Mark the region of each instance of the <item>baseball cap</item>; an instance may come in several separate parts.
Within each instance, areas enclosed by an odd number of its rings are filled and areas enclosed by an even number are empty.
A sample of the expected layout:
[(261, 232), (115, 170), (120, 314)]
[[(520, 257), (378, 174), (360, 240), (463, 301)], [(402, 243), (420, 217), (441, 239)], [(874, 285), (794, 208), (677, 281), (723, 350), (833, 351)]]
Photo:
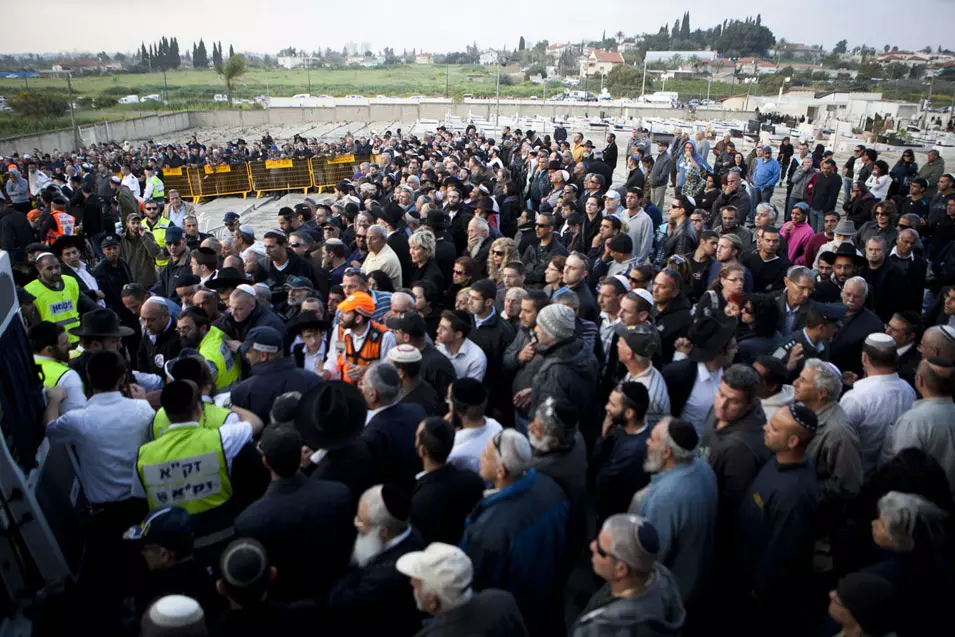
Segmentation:
[(423, 551), (411, 551), (401, 556), (397, 561), (395, 567), (401, 573), (409, 577), (421, 580), (429, 588), (434, 590), (463, 592), (470, 587), (473, 575), (473, 567), (470, 559), (464, 551), (457, 547), (440, 542), (433, 542)]
[(620, 193), (615, 190), (609, 190), (604, 194), (604, 198), (609, 198), (619, 200), (621, 199)]
[(223, 219), (224, 222), (227, 223), (240, 219), (240, 215), (233, 211), (229, 211), (224, 214)]
[(165, 231), (165, 235), (164, 240), (166, 244), (175, 243), (182, 241), (184, 237), (184, 233), (183, 229), (176, 226), (169, 226)]
[(813, 306), (821, 313), (824, 320), (832, 322), (841, 320), (845, 315), (847, 309), (845, 305), (839, 304), (826, 304), (820, 303)]
[(613, 330), (627, 345), (635, 354), (643, 358), (649, 358), (661, 350), (661, 344), (659, 333), (654, 329), (644, 324), (632, 326), (627, 326), (619, 323)]
[(415, 312), (407, 312), (402, 315), (390, 318), (386, 321), (386, 325), (389, 329), (402, 331), (413, 338), (419, 338), (425, 336), (427, 332), (427, 328), (424, 320), (420, 315)]
[(307, 289), (311, 290), (315, 288), (309, 279), (299, 276), (291, 276), (286, 279), (284, 286), (287, 289)]
[(245, 340), (240, 347), (240, 352), (244, 355), (251, 349), (262, 352), (272, 354), (279, 352), (282, 346), (282, 337), (277, 329), (267, 326), (261, 326), (251, 329)]
[(184, 508), (177, 506), (166, 506), (151, 510), (141, 524), (129, 528), (124, 534), (124, 540), (139, 542), (143, 544), (153, 544), (185, 554), (192, 553), (194, 538), (194, 525), (192, 517)]
[(120, 240), (116, 235), (110, 234), (106, 234), (102, 239), (100, 243), (101, 248), (104, 247), (111, 246), (120, 245)]
[(373, 315), (375, 310), (375, 303), (371, 296), (364, 292), (355, 292), (344, 299), (338, 306), (338, 311), (345, 312), (355, 311), (361, 314), (369, 317)]

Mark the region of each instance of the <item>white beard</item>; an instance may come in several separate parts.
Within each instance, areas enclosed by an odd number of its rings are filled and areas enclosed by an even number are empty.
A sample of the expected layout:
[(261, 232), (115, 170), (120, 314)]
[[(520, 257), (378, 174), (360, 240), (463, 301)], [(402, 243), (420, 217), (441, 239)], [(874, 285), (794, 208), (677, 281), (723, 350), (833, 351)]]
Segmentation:
[(367, 535), (358, 534), (355, 540), (352, 555), (352, 562), (363, 568), (375, 557), (383, 551), (385, 542), (381, 537), (377, 527), (373, 527)]
[(648, 473), (659, 473), (663, 468), (663, 460), (660, 456), (659, 452), (655, 453), (648, 450), (648, 454), (646, 459), (643, 464), (643, 469)]
[(529, 442), (533, 449), (541, 451), (547, 451), (547, 446), (544, 439), (537, 436), (530, 431), (527, 432)]

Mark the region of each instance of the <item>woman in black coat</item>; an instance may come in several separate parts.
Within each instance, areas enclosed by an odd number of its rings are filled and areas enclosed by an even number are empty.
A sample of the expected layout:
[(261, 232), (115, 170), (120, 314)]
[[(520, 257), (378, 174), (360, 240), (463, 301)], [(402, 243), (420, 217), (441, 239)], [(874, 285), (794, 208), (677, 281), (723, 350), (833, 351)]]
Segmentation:
[(419, 281), (428, 280), (439, 290), (446, 289), (444, 277), (434, 258), (436, 247), (436, 239), (432, 232), (425, 230), (418, 230), (408, 240), (410, 254), (413, 266), (410, 280), (406, 284), (410, 286)]

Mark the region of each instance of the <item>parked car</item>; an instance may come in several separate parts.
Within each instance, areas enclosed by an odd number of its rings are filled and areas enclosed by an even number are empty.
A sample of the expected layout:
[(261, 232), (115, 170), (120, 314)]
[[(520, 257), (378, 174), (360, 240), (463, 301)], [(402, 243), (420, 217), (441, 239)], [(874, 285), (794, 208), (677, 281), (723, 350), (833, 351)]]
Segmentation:
[(141, 101), (137, 95), (128, 95), (118, 100), (118, 103), (126, 105), (129, 104), (137, 104)]
[(213, 98), (215, 102), (224, 102), (228, 101), (228, 99), (227, 95), (221, 94), (215, 94)]

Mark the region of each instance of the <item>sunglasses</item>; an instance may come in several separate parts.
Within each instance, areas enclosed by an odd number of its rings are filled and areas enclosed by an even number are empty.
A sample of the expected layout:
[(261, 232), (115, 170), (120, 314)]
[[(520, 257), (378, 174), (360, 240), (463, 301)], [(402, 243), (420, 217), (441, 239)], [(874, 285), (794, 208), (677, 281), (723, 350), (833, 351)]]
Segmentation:
[(465, 271), (461, 270), (455, 270), (457, 269), (453, 270), (453, 274), (461, 276), (465, 276), (467, 274)]
[(143, 208), (147, 211), (157, 211), (158, 209), (158, 207), (152, 206), (151, 206)]
[(617, 558), (612, 554), (601, 547), (599, 540), (599, 538), (594, 538), (594, 544), (597, 554), (602, 558), (606, 559), (608, 558), (616, 560)]
[(542, 228), (549, 228), (553, 226), (551, 224), (541, 223), (537, 223), (536, 222), (535, 227)]
[(499, 256), (502, 256), (506, 253), (502, 250), (492, 250), (492, 254)]
[(902, 230), (911, 228), (911, 226), (906, 224), (900, 224), (902, 223), (898, 224), (897, 225), (897, 229), (898, 229)]
[(288, 245), (293, 248), (302, 247), (306, 246), (305, 245), (304, 243), (289, 243)]

